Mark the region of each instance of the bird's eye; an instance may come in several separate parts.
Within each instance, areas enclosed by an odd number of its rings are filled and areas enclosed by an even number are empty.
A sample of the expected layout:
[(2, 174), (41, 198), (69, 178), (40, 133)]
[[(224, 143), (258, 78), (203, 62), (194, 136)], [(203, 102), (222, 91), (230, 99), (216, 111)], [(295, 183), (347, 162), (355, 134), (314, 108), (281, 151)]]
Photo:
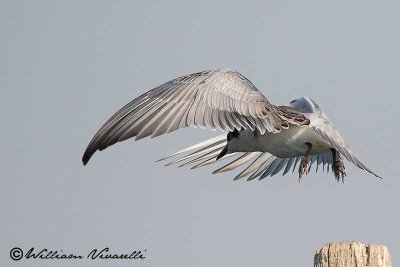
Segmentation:
[(291, 104), (295, 102), (297, 100), (293, 100), (289, 103)]

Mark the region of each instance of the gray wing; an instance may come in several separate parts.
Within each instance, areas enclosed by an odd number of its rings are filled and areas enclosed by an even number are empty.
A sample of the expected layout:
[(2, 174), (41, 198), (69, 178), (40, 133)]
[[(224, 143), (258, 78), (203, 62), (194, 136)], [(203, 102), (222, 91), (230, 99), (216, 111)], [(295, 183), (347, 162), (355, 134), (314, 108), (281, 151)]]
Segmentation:
[(85, 165), (97, 150), (102, 150), (118, 142), (133, 137), (140, 139), (151, 135), (153, 137), (189, 126), (198, 127), (206, 127), (228, 131), (244, 129), (249, 128), (253, 130), (258, 129), (261, 133), (270, 132), (278, 132), (289, 127), (289, 124), (305, 125), (309, 124), (309, 120), (300, 113), (294, 114), (288, 114), (270, 103), (249, 80), (239, 73), (230, 69), (213, 70), (196, 73), (177, 78), (161, 85), (138, 97), (114, 114), (97, 132), (89, 144), (83, 156), (82, 160)]
[(349, 161), (359, 168), (368, 172), (372, 174), (377, 177), (382, 179), (382, 177), (377, 174), (370, 169), (358, 159), (350, 149), (343, 137), (334, 125), (334, 124), (325, 118), (313, 120), (310, 126), (318, 135), (328, 143)]

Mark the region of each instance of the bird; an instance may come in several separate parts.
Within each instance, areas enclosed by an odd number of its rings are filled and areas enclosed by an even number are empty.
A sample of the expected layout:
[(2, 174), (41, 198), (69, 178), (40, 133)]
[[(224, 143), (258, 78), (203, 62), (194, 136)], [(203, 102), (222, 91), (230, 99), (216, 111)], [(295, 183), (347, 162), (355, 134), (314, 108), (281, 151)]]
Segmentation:
[(235, 158), (212, 173), (220, 173), (233, 170), (245, 164), (244, 168), (233, 180), (247, 177), (247, 180), (260, 179), (275, 175), (283, 170), (282, 176), (297, 169), (299, 180), (309, 173), (313, 164), (318, 168), (322, 163), (322, 171), (329, 172), (329, 166), (337, 182), (346, 178), (345, 159), (359, 168), (381, 179), (383, 179), (360, 161), (350, 149), (342, 135), (315, 101), (308, 97), (300, 97), (283, 106), (273, 105), (256, 87), (250, 80), (234, 69), (227, 68), (203, 71), (182, 76), (169, 81), (141, 95), (123, 107), (108, 119), (92, 138), (83, 155), (82, 161), (85, 166), (95, 152), (103, 150), (116, 143), (132, 138), (138, 140), (149, 136), (154, 137), (187, 127), (206, 128), (225, 132), (220, 135), (184, 149), (159, 160), (160, 161), (181, 156), (165, 165), (181, 164), (179, 166), (191, 165), (192, 169), (198, 168), (234, 157)]

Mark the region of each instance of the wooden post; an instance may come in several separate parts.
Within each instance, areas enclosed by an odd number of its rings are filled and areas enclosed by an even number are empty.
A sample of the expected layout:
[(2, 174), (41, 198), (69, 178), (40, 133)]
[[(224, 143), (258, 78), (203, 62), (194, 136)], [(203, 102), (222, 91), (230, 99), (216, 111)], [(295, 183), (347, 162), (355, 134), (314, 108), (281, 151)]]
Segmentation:
[(386, 246), (375, 244), (365, 244), (354, 241), (345, 241), (337, 243), (327, 243), (320, 249), (316, 251), (314, 258), (314, 267), (392, 267), (391, 257)]

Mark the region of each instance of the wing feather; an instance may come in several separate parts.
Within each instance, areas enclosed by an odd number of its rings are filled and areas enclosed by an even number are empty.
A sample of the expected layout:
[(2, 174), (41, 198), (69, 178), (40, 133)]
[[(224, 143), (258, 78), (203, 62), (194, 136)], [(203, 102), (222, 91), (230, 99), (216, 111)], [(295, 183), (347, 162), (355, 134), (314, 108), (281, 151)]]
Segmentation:
[(208, 127), (225, 131), (239, 130), (244, 128), (259, 129), (262, 134), (268, 131), (276, 133), (287, 128), (289, 123), (303, 126), (309, 124), (309, 120), (299, 112), (295, 114), (288, 115), (286, 110), (271, 104), (246, 77), (233, 69), (222, 69), (195, 73), (180, 77), (165, 83), (145, 93), (132, 101), (117, 112), (99, 129), (89, 144), (83, 156), (82, 160), (85, 165), (97, 150), (102, 150), (116, 143), (133, 137), (140, 139), (149, 136), (155, 137), (187, 126), (200, 127)]
[[(320, 121), (316, 120), (310, 127), (323, 139), (328, 143), (349, 161), (359, 168), (368, 172), (377, 177), (382, 179), (382, 177), (377, 174), (370, 169), (358, 159), (350, 149), (344, 139), (334, 125), (325, 119)], [(329, 172), (329, 165), (327, 170)]]

